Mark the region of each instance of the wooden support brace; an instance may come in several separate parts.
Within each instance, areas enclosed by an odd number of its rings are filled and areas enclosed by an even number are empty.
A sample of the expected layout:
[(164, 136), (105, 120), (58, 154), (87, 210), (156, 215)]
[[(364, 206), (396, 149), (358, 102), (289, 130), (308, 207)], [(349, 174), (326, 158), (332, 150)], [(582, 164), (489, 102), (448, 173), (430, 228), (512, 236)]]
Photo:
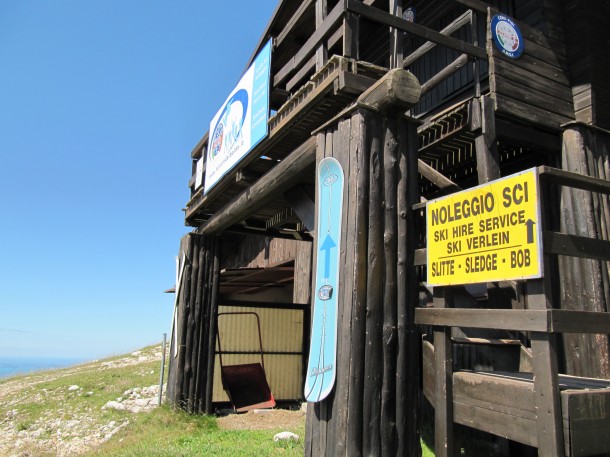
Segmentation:
[(302, 186), (296, 186), (283, 194), (287, 201), (288, 201), (299, 218), (303, 223), (306, 229), (311, 232), (315, 229), (315, 203), (314, 201)]

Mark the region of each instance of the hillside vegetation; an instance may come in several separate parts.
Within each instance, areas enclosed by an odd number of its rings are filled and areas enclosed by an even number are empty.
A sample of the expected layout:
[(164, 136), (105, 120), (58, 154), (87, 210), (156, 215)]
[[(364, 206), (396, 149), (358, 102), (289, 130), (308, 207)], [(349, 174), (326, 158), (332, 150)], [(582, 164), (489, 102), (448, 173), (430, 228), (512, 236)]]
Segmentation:
[[(65, 369), (49, 371), (0, 380), (0, 456), (72, 456), (77, 455), (126, 456), (206, 456), (303, 455), (304, 415), (301, 411), (274, 411), (264, 414), (231, 415), (220, 419), (203, 416), (191, 416), (164, 406), (158, 407), (158, 388), (161, 353), (161, 346), (152, 346), (128, 355), (90, 363)], [(301, 437), (298, 441), (273, 442), (273, 436), (280, 431), (292, 431)]]

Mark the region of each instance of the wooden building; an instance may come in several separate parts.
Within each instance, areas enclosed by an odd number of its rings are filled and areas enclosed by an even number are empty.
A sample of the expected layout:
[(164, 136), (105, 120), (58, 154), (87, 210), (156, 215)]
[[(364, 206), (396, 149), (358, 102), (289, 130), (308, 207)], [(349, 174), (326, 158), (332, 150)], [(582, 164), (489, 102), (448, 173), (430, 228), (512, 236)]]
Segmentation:
[[(604, 22), (610, 17), (610, 2), (575, 0), (301, 0), (281, 0), (246, 66), (248, 69), (271, 39), (268, 133), (239, 162), (208, 187), (203, 176), (215, 137), (207, 132), (192, 151), (191, 197), (186, 206), (185, 221), (194, 231), (182, 240), (168, 397), (173, 404), (192, 412), (214, 413), (215, 402), (227, 400), (218, 392), (218, 316), (225, 310), (253, 310), (268, 319), (266, 357), (272, 390), (282, 391), (281, 400), (300, 400), (306, 368), (317, 247), (315, 174), (317, 165), (325, 156), (337, 158), (345, 173), (340, 261), (336, 382), (329, 397), (308, 407), (306, 455), (419, 455), (420, 411), (427, 400), (434, 408), (436, 454), (454, 455), (454, 424), (460, 424), (507, 440), (495, 448), (498, 455), (525, 455), (536, 447), (541, 456), (609, 454), (610, 399), (609, 316), (610, 290), (610, 84), (607, 79), (610, 61)], [(427, 286), (425, 209), (429, 200), (504, 177), (536, 166), (540, 183), (544, 268), (542, 279), (493, 281), (475, 286)], [(518, 30), (514, 56), (496, 42), (498, 17)], [(252, 342), (239, 349), (239, 326), (220, 331), (238, 346), (231, 350), (238, 361), (253, 356)], [(279, 331), (287, 312), (294, 327), (283, 339)], [(289, 388), (272, 380), (292, 377)]]

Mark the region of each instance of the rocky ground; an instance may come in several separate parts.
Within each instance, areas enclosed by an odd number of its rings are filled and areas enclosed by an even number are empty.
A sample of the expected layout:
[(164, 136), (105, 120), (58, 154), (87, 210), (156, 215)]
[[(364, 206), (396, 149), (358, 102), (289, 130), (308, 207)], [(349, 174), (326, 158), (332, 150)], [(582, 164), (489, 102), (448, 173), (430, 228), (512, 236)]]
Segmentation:
[[(71, 382), (77, 376), (101, 376), (104, 371), (119, 368), (145, 366), (161, 360), (161, 346), (142, 351), (137, 351), (128, 356), (110, 361), (93, 363), (66, 369), (45, 372), (14, 378), (0, 382), (0, 455), (21, 457), (45, 455), (68, 456), (77, 455), (98, 446), (109, 439), (130, 423), (129, 417), (113, 418), (102, 412), (112, 409), (136, 414), (157, 407), (159, 386), (134, 386), (124, 391), (123, 395), (99, 406), (100, 392), (87, 390)], [(42, 386), (54, 386), (50, 390)]]

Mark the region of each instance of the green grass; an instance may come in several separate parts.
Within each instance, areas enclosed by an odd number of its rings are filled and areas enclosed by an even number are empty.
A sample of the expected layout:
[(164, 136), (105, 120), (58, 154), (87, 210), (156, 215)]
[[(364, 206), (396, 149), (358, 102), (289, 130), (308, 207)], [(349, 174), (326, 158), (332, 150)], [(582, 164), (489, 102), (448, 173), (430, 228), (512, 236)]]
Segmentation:
[(118, 434), (111, 440), (86, 456), (144, 457), (173, 456), (302, 456), (304, 451), (304, 427), (293, 431), (301, 437), (298, 442), (291, 442), (280, 444), (273, 442), (273, 436), (280, 430), (240, 431), (218, 429), (215, 418), (207, 416), (193, 416), (164, 406), (147, 414), (139, 415), (129, 427)]

